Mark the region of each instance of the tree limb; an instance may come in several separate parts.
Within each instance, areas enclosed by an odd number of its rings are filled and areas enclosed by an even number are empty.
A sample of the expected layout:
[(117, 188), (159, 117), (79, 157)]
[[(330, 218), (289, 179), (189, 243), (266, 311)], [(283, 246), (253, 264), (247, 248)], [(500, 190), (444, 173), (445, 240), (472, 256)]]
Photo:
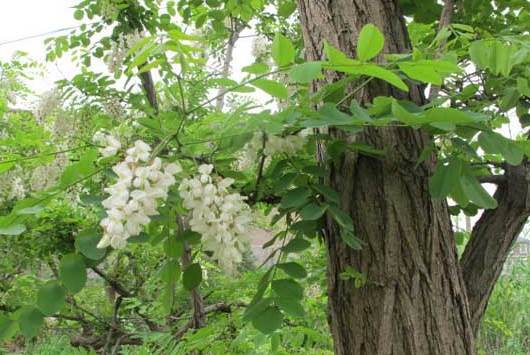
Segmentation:
[(503, 181), (499, 181), (497, 190), (494, 196), (498, 203), (498, 208), (485, 210), (473, 228), (470, 240), (466, 246), (460, 262), (464, 281), (466, 286), (472, 325), (475, 334), (479, 331), (480, 321), (483, 315), (495, 284), (502, 272), (503, 266), (513, 244), (523, 228), (530, 214), (530, 164), (526, 161), (519, 166), (507, 166)]
[[(243, 28), (243, 26), (237, 19), (231, 18), (231, 26), (230, 33), (225, 52), (225, 56), (222, 71), (221, 73), (222, 77), (227, 77), (230, 73), (230, 69), (233, 58), (233, 53), (235, 45)], [(222, 87), (218, 90), (218, 95), (216, 101), (216, 106), (217, 110), (222, 111), (225, 103), (224, 97), (226, 92), (226, 88)]]
[(98, 268), (95, 266), (90, 268), (92, 270), (109, 284), (120, 296), (124, 298), (128, 298), (133, 296), (133, 293), (128, 290), (118, 281), (111, 278)]
[[(443, 29), (451, 24), (452, 19), (454, 11), (454, 0), (445, 0), (443, 9), (439, 21), (438, 28), (438, 32), (442, 31)], [(440, 91), (440, 87), (432, 85), (429, 95), (429, 101), (430, 101), (437, 97)], [(447, 42), (444, 38), (439, 44), (438, 48), (439, 50), (440, 53)]]
[(148, 101), (150, 105), (154, 110), (157, 115), (159, 111), (158, 99), (157, 99), (156, 92), (153, 79), (152, 80), (152, 75), (150, 71), (146, 71), (139, 74), (141, 80), (142, 86), (147, 97)]
[(490, 183), (499, 185), (500, 184), (506, 181), (506, 176), (502, 175), (489, 175), (487, 176), (482, 176), (478, 177), (479, 181), (482, 183)]

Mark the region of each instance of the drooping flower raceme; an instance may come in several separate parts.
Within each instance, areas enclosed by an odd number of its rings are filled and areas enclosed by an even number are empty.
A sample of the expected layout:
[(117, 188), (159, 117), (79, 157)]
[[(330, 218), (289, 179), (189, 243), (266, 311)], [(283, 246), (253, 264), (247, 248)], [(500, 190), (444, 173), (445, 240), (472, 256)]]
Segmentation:
[(247, 236), (251, 219), (250, 207), (245, 202), (246, 198), (237, 193), (231, 193), (228, 189), (235, 181), (230, 178), (215, 178), (212, 174), (213, 166), (204, 164), (199, 167), (199, 174), (189, 179), (184, 179), (179, 187), (179, 192), (185, 207), (191, 211), (190, 228), (194, 231), (202, 235), (203, 248), (213, 253), (213, 257), (226, 272), (233, 273), (236, 264), (242, 262), (242, 252), (245, 247), (245, 240)]
[(126, 35), (120, 35), (116, 41), (112, 42), (111, 47), (111, 51), (109, 55), (105, 58), (105, 62), (107, 66), (110, 73), (114, 74), (120, 71), (123, 64), (126, 58), (128, 52), (130, 48), (134, 47), (143, 37), (143, 33), (136, 31), (129, 33)]
[(100, 224), (104, 231), (103, 236), (98, 245), (99, 248), (104, 248), (110, 245), (114, 248), (123, 248), (128, 238), (139, 234), (150, 221), (150, 217), (157, 214), (158, 201), (167, 199), (169, 189), (175, 182), (175, 175), (182, 170), (179, 164), (173, 163), (165, 164), (157, 157), (150, 161), (151, 147), (139, 139), (134, 145), (126, 151), (126, 159), (112, 168), (118, 177), (116, 183), (103, 190), (111, 195), (101, 203), (106, 209), (107, 217), (102, 220)]
[(121, 144), (119, 140), (112, 135), (99, 131), (94, 134), (93, 138), (93, 142), (101, 146), (99, 150), (100, 154), (104, 157), (108, 157), (116, 155), (121, 148)]
[(284, 137), (272, 135), (267, 135), (265, 136), (263, 132), (259, 132), (255, 133), (251, 140), (246, 144), (243, 150), (243, 153), (238, 162), (238, 166), (242, 171), (252, 166), (258, 159), (258, 154), (260, 150), (263, 150), (263, 154), (268, 157), (277, 154), (285, 154), (289, 156), (295, 155), (299, 151), (301, 150), (306, 142), (307, 131), (303, 131), (295, 135), (288, 135)]

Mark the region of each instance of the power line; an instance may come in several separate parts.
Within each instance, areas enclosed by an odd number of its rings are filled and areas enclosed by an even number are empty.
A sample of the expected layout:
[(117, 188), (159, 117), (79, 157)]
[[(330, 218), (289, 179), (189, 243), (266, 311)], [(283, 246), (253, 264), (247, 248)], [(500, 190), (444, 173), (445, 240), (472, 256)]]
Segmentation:
[(4, 42), (0, 42), (0, 46), (11, 44), (23, 41), (53, 34), (70, 30), (75, 29), (76, 29), (82, 26), (83, 25), (77, 25), (79, 26), (75, 26), (63, 28), (51, 31), (33, 35), (28, 36), (19, 38), (18, 39), (10, 40)]

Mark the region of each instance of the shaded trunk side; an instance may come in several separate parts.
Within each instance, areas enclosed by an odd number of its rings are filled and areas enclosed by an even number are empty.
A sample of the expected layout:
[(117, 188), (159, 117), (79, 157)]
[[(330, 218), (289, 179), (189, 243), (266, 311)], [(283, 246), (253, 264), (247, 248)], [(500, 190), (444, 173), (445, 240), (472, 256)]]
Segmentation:
[[(329, 314), (330, 327), (334, 340), (336, 354), (474, 354), (474, 345), (463, 282), (459, 270), (448, 210), (445, 201), (431, 199), (428, 189), (428, 178), (434, 166), (432, 159), (415, 168), (419, 154), (423, 148), (433, 143), (425, 132), (404, 128), (370, 128), (355, 136), (331, 130), (330, 134), (348, 141), (362, 141), (386, 152), (384, 158), (378, 159), (352, 153), (346, 154), (339, 166), (331, 166), (330, 183), (342, 196), (341, 206), (353, 217), (356, 235), (366, 243), (361, 251), (354, 251), (341, 241), (337, 228), (330, 220), (327, 225)], [(357, 35), (364, 24), (372, 23), (381, 29), (385, 36), (385, 52), (406, 52), (410, 50), (405, 24), (395, 0), (299, 0), (299, 9), (308, 61), (323, 59), (322, 51), (324, 40), (354, 58)], [(360, 92), (356, 99), (365, 104), (378, 95), (390, 95), (411, 100), (421, 104), (424, 100), (421, 88), (412, 87), (408, 96), (381, 83), (376, 83)], [(349, 266), (367, 275), (368, 283), (356, 289), (351, 281), (343, 280), (338, 276)], [(326, 78), (328, 82), (340, 78), (337, 73), (329, 73)]]

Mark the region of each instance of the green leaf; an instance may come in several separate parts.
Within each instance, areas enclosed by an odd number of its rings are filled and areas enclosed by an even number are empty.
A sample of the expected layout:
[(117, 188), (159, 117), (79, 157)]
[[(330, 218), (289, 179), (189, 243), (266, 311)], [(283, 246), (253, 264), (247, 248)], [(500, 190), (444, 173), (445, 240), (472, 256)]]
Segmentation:
[(311, 195), (311, 190), (304, 187), (299, 187), (289, 191), (285, 193), (285, 194), (282, 198), (280, 203), (281, 207), (286, 209), (302, 207), (308, 200)]
[(271, 51), (272, 49), (272, 57), (275, 62), (279, 67), (283, 67), (288, 65), (294, 62), (295, 56), (295, 50), (293, 45), (290, 40), (280, 33), (277, 33), (273, 41)]
[(298, 300), (303, 298), (303, 289), (301, 285), (292, 279), (279, 279), (277, 280), (273, 280), (271, 283), (272, 290), (281, 298), (289, 298)]
[(362, 74), (367, 76), (371, 76), (385, 81), (402, 90), (408, 93), (409, 89), (406, 83), (397, 75), (391, 71), (374, 64), (365, 64), (361, 67), (357, 68), (357, 73)]
[(326, 185), (314, 184), (316, 185), (312, 185), (312, 188), (322, 195), (327, 201), (332, 202), (336, 204), (338, 204), (340, 200), (340, 197), (337, 191)]
[(38, 292), (37, 297), (37, 305), (40, 311), (45, 315), (52, 315), (60, 311), (65, 304), (66, 292), (64, 288), (60, 284), (58, 281), (52, 280), (42, 285)]
[(493, 209), (497, 207), (497, 202), (481, 185), (478, 180), (474, 176), (466, 174), (461, 176), (460, 181), (461, 186), (464, 193), (467, 198), (472, 202), (478, 206), (482, 208), (489, 209)]
[(470, 113), (452, 108), (434, 108), (426, 111), (425, 120), (426, 123), (446, 123), (461, 124), (469, 124), (474, 123), (478, 121), (478, 117), (474, 116)]
[(524, 156), (524, 152), (517, 144), (517, 143), (510, 140), (495, 132), (488, 132), (484, 131), (479, 135), (478, 140), (479, 144), (486, 153), (491, 154), (501, 154), (506, 160), (510, 164), (515, 166), (520, 164)]
[(324, 52), (328, 61), (334, 65), (342, 65), (346, 64), (347, 65), (353, 62), (354, 63), (358, 63), (354, 61), (353, 61), (347, 57), (344, 53), (329, 44), (329, 42), (325, 41), (324, 44)]
[(166, 283), (169, 284), (175, 283), (179, 278), (180, 276), (180, 265), (178, 261), (179, 260), (172, 259), (168, 259), (164, 264), (160, 270), (160, 279)]
[(247, 72), (253, 74), (260, 75), (258, 74), (263, 74), (269, 71), (269, 67), (267, 64), (261, 63), (256, 63), (251, 65), (243, 67), (241, 70), (244, 72)]
[(79, 292), (84, 286), (87, 280), (87, 276), (85, 264), (82, 256), (78, 254), (72, 254), (74, 253), (63, 256), (61, 260), (59, 267), (59, 271), (60, 279), (62, 283), (67, 289), (73, 293)]
[(350, 104), (350, 112), (352, 113), (353, 117), (360, 120), (364, 122), (372, 122), (373, 120), (371, 116), (369, 115), (368, 111), (361, 107), (357, 100), (353, 99)]
[(322, 77), (321, 71), (322, 69), (322, 64), (319, 62), (305, 62), (307, 63), (300, 64), (293, 67), (289, 72), (289, 76), (291, 80), (295, 82), (304, 84), (309, 83), (318, 78)]
[(311, 203), (307, 205), (300, 211), (301, 217), (302, 215), (303, 220), (317, 220), (321, 218), (324, 214), (328, 206), (324, 206), (313, 203)]
[(19, 314), (18, 322), (21, 333), (27, 338), (31, 338), (37, 335), (44, 322), (44, 316), (39, 310), (31, 306), (27, 306), (22, 308)]
[(279, 297), (275, 299), (276, 303), (282, 311), (294, 317), (303, 317), (305, 316), (305, 312), (302, 306), (298, 300), (291, 298)]
[(271, 80), (267, 79), (259, 79), (251, 82), (252, 85), (272, 96), (282, 99), (287, 99), (289, 95), (288, 90), (284, 85), (276, 81)]
[(264, 334), (269, 334), (280, 328), (282, 324), (283, 320), (283, 316), (276, 306), (269, 306), (252, 318), (252, 323), (255, 328), (259, 331)]
[(367, 24), (362, 28), (358, 38), (357, 49), (357, 55), (358, 59), (362, 61), (366, 61), (371, 59), (379, 54), (383, 48), (384, 44), (384, 36), (377, 27), (372, 24)]
[(17, 331), (17, 322), (4, 315), (0, 314), (0, 342), (6, 341), (15, 335)]
[(295, 262), (287, 262), (278, 264), (277, 263), (277, 267), (284, 271), (285, 273), (294, 278), (305, 278), (307, 275), (307, 273), (303, 266)]
[(97, 244), (99, 243), (100, 239), (99, 232), (95, 229), (89, 229), (83, 231), (79, 233), (75, 240), (75, 246), (77, 250), (89, 259), (94, 260), (99, 260), (105, 256), (106, 252), (106, 248), (97, 248)]
[[(245, 310), (242, 318), (246, 321), (251, 320), (264, 311), (270, 306), (272, 302), (272, 298), (268, 297), (266, 298), (262, 298), (262, 293), (258, 292), (249, 305)], [(259, 295), (261, 297), (255, 297)], [(257, 289), (259, 290), (260, 285)], [(267, 284), (268, 286), (268, 281)]]
[(182, 282), (185, 289), (190, 290), (194, 289), (201, 283), (202, 279), (202, 271), (201, 267), (199, 263), (193, 263), (186, 268), (183, 273), (182, 278)]
[(489, 69), (493, 74), (498, 75), (509, 76), (514, 65), (518, 63), (519, 58), (515, 55), (518, 49), (516, 45), (508, 45), (496, 40), (486, 39), (488, 40), (476, 41), (470, 44), (469, 51), (471, 60), (481, 69)]
[(355, 250), (360, 250), (362, 247), (362, 241), (356, 237), (355, 236), (353, 232), (353, 231), (346, 229), (342, 229), (340, 235), (342, 240), (351, 248)]
[(271, 349), (273, 353), (276, 353), (278, 350), (281, 343), (281, 337), (279, 333), (275, 333), (270, 337), (271, 345)]
[(44, 207), (40, 205), (35, 205), (35, 206), (24, 208), (23, 208), (16, 210), (16, 214), (19, 215), (31, 215), (38, 214), (45, 209), (44, 208)]
[(350, 116), (342, 112), (336, 108), (335, 104), (327, 102), (319, 109), (317, 118), (311, 118), (302, 122), (302, 125), (307, 128), (317, 128), (331, 126), (349, 126), (355, 124), (354, 119)]
[(164, 250), (167, 256), (176, 259), (180, 258), (184, 249), (184, 245), (181, 240), (177, 240), (174, 236), (170, 235), (166, 239), (164, 243)]
[(289, 17), (296, 9), (296, 2), (292, 0), (284, 0), (282, 1), (281, 1), (278, 7), (278, 15), (285, 18)]
[(97, 150), (94, 148), (86, 151), (81, 157), (78, 162), (71, 164), (65, 168), (61, 176), (60, 181), (61, 187), (65, 188), (75, 183), (88, 176), (93, 174), (96, 170), (94, 163), (97, 160), (98, 154)]
[(399, 68), (410, 78), (421, 82), (434, 84), (438, 86), (442, 85), (442, 78), (440, 75), (432, 65), (420, 62), (405, 62), (398, 64)]
[(353, 222), (349, 214), (348, 214), (340, 208), (337, 206), (329, 205), (328, 210), (333, 218), (339, 225), (340, 226), (348, 230), (352, 230), (353, 232)]
[(289, 253), (296, 253), (304, 250), (310, 247), (311, 243), (308, 241), (300, 237), (297, 237), (288, 242), (282, 249), (284, 252)]
[(0, 173), (2, 173), (9, 170), (14, 166), (15, 166), (15, 162), (0, 162)]
[(84, 15), (82, 10), (77, 9), (77, 10), (74, 11), (74, 18), (79, 21), (80, 20), (82, 20)]
[(369, 63), (364, 63), (354, 60), (349, 59), (341, 52), (330, 46), (328, 48), (334, 59), (328, 64), (324, 63), (323, 66), (327, 69), (357, 75), (365, 75), (383, 80), (408, 93), (408, 87), (399, 76), (394, 73), (393, 72), (375, 64)]
[(529, 83), (527, 79), (522, 77), (518, 77), (517, 80), (517, 88), (520, 93), (525, 96), (529, 98), (530, 98), (530, 87)]
[(429, 187), (431, 195), (435, 198), (444, 198), (448, 196), (453, 190), (458, 183), (460, 179), (461, 174), (463, 165), (461, 160), (457, 159), (451, 159), (447, 165), (443, 165), (443, 163), (439, 162), (436, 169), (435, 174), (431, 178), (429, 182)]
[(421, 117), (415, 114), (410, 112), (402, 106), (397, 100), (393, 100), (391, 106), (391, 111), (394, 116), (400, 121), (408, 125), (414, 126), (415, 125), (421, 125), (425, 123), (425, 120)]
[(201, 238), (201, 234), (193, 231), (191, 230), (187, 230), (178, 235), (178, 239), (185, 241), (193, 245), (200, 243)]
[(10, 235), (14, 236), (19, 235), (26, 231), (26, 226), (22, 224), (13, 224), (5, 226), (0, 226), (0, 235)]

